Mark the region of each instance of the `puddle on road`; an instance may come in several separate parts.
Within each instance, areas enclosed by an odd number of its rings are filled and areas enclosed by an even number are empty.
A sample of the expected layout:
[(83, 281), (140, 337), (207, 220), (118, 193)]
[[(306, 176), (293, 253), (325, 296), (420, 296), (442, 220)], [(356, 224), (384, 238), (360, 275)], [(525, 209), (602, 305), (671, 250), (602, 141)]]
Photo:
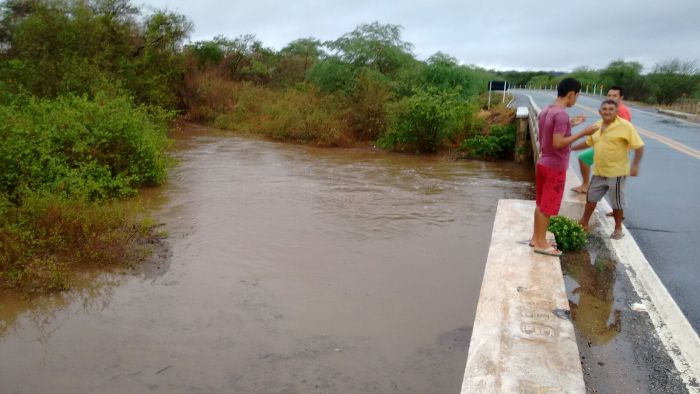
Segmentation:
[(436, 157), (421, 157), (351, 149), (318, 149), (227, 136), (190, 124), (176, 144), (179, 164), (164, 187), (143, 192), (157, 221), (165, 223), (169, 234), (167, 262), (157, 274), (120, 275), (97, 293), (82, 292), (29, 305), (0, 299), (0, 320), (5, 325), (0, 340), (0, 392), (113, 393), (154, 391), (171, 393), (252, 392), (278, 393), (301, 392), (459, 392), (498, 198), (533, 198), (532, 168), (509, 163), (455, 162)]
[(569, 292), (569, 305), (576, 330), (592, 345), (598, 346), (608, 344), (621, 330), (621, 309), (613, 308), (614, 298), (614, 287), (616, 276), (616, 264), (615, 260), (601, 256), (592, 256), (588, 251), (566, 253), (561, 259), (562, 270), (572, 288)]
[(667, 393), (687, 393), (686, 389), (672, 361), (666, 352), (647, 313), (630, 309), (632, 304), (641, 302), (627, 276), (624, 265), (609, 253), (612, 249), (607, 233), (594, 232), (589, 237), (589, 242), (585, 251), (565, 253), (561, 260), (567, 293), (586, 385), (587, 393)]

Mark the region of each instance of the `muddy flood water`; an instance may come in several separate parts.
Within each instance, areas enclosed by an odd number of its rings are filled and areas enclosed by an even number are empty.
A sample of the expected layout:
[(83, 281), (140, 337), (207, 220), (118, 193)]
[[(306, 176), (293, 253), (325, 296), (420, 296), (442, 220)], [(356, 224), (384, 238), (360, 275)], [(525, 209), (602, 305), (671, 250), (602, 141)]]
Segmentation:
[(498, 198), (534, 198), (533, 168), (505, 162), (451, 161), (444, 158), (391, 154), (364, 149), (324, 149), (283, 144), (225, 135), (190, 124), (181, 133), (175, 155), (179, 161), (165, 186), (144, 193), (145, 203), (155, 220), (165, 224), (167, 250), (158, 250), (157, 263), (139, 274), (101, 275), (71, 294), (29, 302), (0, 298), (0, 393), (422, 393), (459, 393)]

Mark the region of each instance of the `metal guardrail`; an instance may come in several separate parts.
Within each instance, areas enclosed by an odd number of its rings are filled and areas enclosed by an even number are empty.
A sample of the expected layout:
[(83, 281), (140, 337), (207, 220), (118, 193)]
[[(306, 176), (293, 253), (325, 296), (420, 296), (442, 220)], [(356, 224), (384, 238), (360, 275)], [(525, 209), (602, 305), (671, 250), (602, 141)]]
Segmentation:
[(534, 163), (537, 163), (540, 154), (539, 151), (540, 144), (539, 143), (538, 117), (541, 111), (539, 107), (530, 96), (527, 96), (529, 101), (528, 108), (528, 122), (531, 144), (532, 142), (532, 148)]

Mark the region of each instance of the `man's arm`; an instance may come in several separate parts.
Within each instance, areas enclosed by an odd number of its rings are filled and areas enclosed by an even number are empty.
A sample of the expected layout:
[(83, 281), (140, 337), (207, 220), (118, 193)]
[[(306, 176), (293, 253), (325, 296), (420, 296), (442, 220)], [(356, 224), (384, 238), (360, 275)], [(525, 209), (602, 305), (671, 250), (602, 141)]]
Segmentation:
[(593, 124), (588, 126), (580, 132), (576, 134), (572, 134), (571, 136), (567, 137), (560, 133), (553, 134), (553, 139), (552, 144), (555, 149), (561, 149), (571, 144), (580, 138), (584, 136), (592, 135), (594, 133), (599, 129), (599, 125)]
[(639, 165), (641, 161), (643, 154), (644, 150), (644, 146), (642, 146), (634, 150), (634, 154), (633, 161), (630, 171), (630, 175), (633, 176), (638, 176), (639, 172)]
[(589, 146), (585, 141), (583, 142), (582, 142), (572, 146), (571, 149), (574, 150), (581, 150), (585, 149), (589, 147)]

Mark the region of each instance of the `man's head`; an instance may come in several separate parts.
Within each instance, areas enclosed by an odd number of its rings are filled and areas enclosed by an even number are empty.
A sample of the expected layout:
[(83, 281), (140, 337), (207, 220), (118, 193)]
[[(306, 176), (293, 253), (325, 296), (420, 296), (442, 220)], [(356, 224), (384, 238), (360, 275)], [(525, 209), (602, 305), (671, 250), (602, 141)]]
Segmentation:
[(608, 123), (613, 122), (617, 115), (617, 108), (618, 106), (616, 101), (611, 99), (605, 99), (601, 104), (599, 109), (599, 113), (604, 123)]
[(622, 87), (618, 86), (613, 86), (608, 90), (607, 97), (609, 99), (614, 100), (617, 102), (619, 102), (624, 98), (623, 91)]
[(573, 106), (576, 102), (579, 93), (581, 89), (581, 83), (577, 80), (573, 78), (564, 78), (557, 86), (557, 94), (559, 99), (563, 100), (567, 107)]

